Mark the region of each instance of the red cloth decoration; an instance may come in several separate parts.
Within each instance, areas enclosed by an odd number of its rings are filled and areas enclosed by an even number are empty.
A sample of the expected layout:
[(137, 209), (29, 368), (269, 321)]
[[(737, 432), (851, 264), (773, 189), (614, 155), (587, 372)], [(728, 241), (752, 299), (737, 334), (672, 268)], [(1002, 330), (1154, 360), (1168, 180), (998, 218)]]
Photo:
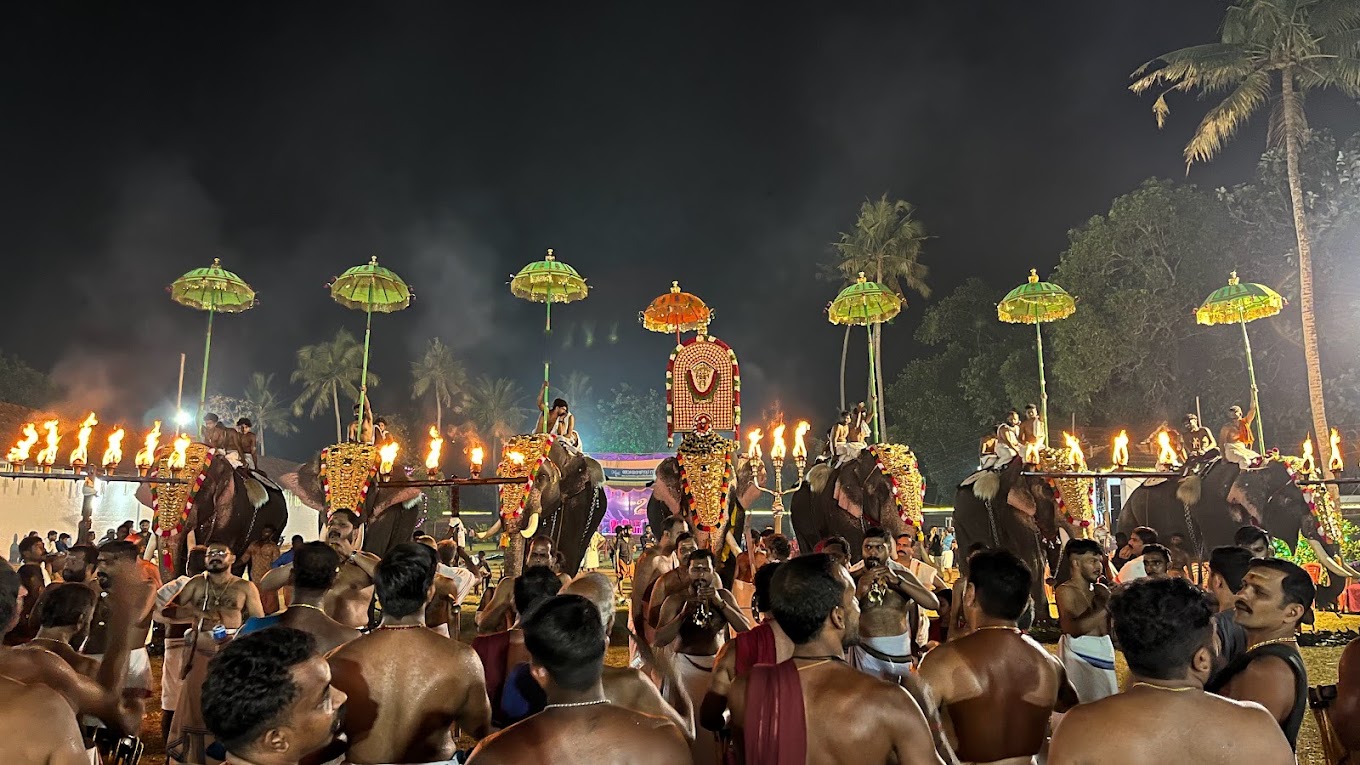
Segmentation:
[(478, 655), (481, 661), (492, 711), (493, 721), (502, 720), (503, 714), (501, 706), (507, 671), (508, 653), (510, 645), (510, 631), (504, 631), (478, 636), (472, 642), (472, 647)]
[(777, 659), (775, 634), (769, 623), (762, 623), (746, 632), (740, 633), (735, 637), (736, 665), (735, 675), (739, 676), (747, 673), (750, 669), (759, 664), (774, 664)]
[(797, 668), (792, 659), (776, 665), (756, 665), (748, 673), (745, 747), (745, 758), (747, 765), (795, 765), (807, 762), (807, 732), (802, 690)]

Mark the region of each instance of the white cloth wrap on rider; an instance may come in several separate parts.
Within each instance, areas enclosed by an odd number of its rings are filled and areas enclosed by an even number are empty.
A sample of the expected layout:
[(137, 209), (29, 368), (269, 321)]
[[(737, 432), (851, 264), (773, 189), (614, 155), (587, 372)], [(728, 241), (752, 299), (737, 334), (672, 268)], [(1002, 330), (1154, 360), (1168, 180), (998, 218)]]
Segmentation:
[(1224, 459), (1240, 466), (1247, 466), (1259, 459), (1261, 455), (1239, 441), (1231, 441), (1223, 445), (1222, 452)]
[(1081, 703), (1090, 703), (1117, 693), (1118, 687), (1115, 671), (1115, 651), (1111, 638), (1107, 636), (1074, 636), (1064, 635), (1059, 640), (1060, 659)]

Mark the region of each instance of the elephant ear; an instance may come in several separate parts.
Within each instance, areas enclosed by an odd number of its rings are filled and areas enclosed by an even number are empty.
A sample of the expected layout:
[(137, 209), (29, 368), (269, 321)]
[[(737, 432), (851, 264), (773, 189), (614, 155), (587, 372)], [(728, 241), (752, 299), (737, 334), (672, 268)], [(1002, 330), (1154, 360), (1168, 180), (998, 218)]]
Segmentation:
[(277, 481), (279, 485), (296, 496), (306, 506), (320, 513), (325, 513), (324, 494), (319, 477), (317, 460), (312, 460), (302, 465), (295, 471), (282, 474), (278, 476)]

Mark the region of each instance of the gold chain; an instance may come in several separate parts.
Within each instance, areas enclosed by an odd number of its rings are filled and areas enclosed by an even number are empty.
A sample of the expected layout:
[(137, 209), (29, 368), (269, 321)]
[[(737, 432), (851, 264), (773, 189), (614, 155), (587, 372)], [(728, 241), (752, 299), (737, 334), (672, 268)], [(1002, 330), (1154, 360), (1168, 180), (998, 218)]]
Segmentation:
[(799, 667), (796, 667), (797, 671), (801, 671), (823, 665), (835, 660), (837, 659), (824, 659), (815, 663)]
[(972, 632), (977, 632), (985, 630), (1006, 630), (1014, 632), (1018, 634), (1022, 632), (1018, 627), (1007, 625), (989, 625), (975, 628)]
[(1296, 643), (1296, 637), (1286, 637), (1268, 640), (1249, 646), (1247, 652), (1253, 651), (1259, 648), (1271, 645), (1289, 643)]
[(1203, 690), (1192, 687), (1170, 687), (1144, 682), (1136, 682), (1132, 684), (1135, 687), (1139, 686), (1161, 690), (1175, 692), (1184, 692), (1198, 690)]
[(324, 614), (326, 612), (320, 607), (304, 603), (291, 603), (287, 608), (306, 608), (318, 611)]

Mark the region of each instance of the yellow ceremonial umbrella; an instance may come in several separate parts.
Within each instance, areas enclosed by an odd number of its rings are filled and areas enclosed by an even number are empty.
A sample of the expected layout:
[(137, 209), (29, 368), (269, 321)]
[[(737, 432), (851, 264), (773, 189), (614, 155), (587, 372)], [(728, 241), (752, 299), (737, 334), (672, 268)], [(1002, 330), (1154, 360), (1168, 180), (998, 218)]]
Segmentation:
[(1209, 325), (1239, 324), (1243, 335), (1251, 390), (1252, 408), (1256, 413), (1255, 423), (1260, 447), (1264, 451), (1265, 443), (1259, 407), (1258, 392), (1249, 337), (1246, 326), (1247, 322), (1276, 315), (1281, 312), (1287, 301), (1271, 288), (1255, 283), (1241, 283), (1236, 271), (1232, 271), (1227, 286), (1214, 291), (1195, 312), (1197, 324)]
[(1048, 442), (1048, 418), (1046, 384), (1041, 327), (1042, 323), (1060, 320), (1073, 314), (1076, 310), (1075, 299), (1060, 286), (1049, 282), (1040, 281), (1036, 269), (1031, 269), (1027, 282), (1009, 292), (997, 306), (999, 320), (1009, 323), (1031, 323), (1035, 325), (1039, 374), (1041, 415), (1044, 428), (1044, 441)]
[[(878, 283), (867, 280), (864, 272), (860, 272), (855, 283), (845, 287), (827, 307), (828, 321), (838, 325), (868, 326), (884, 323), (895, 317), (903, 307), (903, 299), (890, 289)], [(870, 387), (876, 399), (873, 409), (872, 426), (875, 441), (880, 440), (878, 414), (882, 401), (883, 391), (877, 389), (874, 351), (874, 344), (871, 336), (868, 346), (869, 375)]]
[[(510, 280), (511, 293), (516, 297), (527, 301), (545, 304), (545, 335), (551, 333), (551, 307), (553, 303), (569, 303), (585, 299), (590, 291), (585, 279), (571, 266), (556, 259), (552, 249), (548, 249), (544, 259), (527, 264)], [(544, 383), (546, 387), (549, 382), (549, 360), (544, 360)], [(547, 404), (546, 400), (540, 402), (542, 416), (546, 418)]]

